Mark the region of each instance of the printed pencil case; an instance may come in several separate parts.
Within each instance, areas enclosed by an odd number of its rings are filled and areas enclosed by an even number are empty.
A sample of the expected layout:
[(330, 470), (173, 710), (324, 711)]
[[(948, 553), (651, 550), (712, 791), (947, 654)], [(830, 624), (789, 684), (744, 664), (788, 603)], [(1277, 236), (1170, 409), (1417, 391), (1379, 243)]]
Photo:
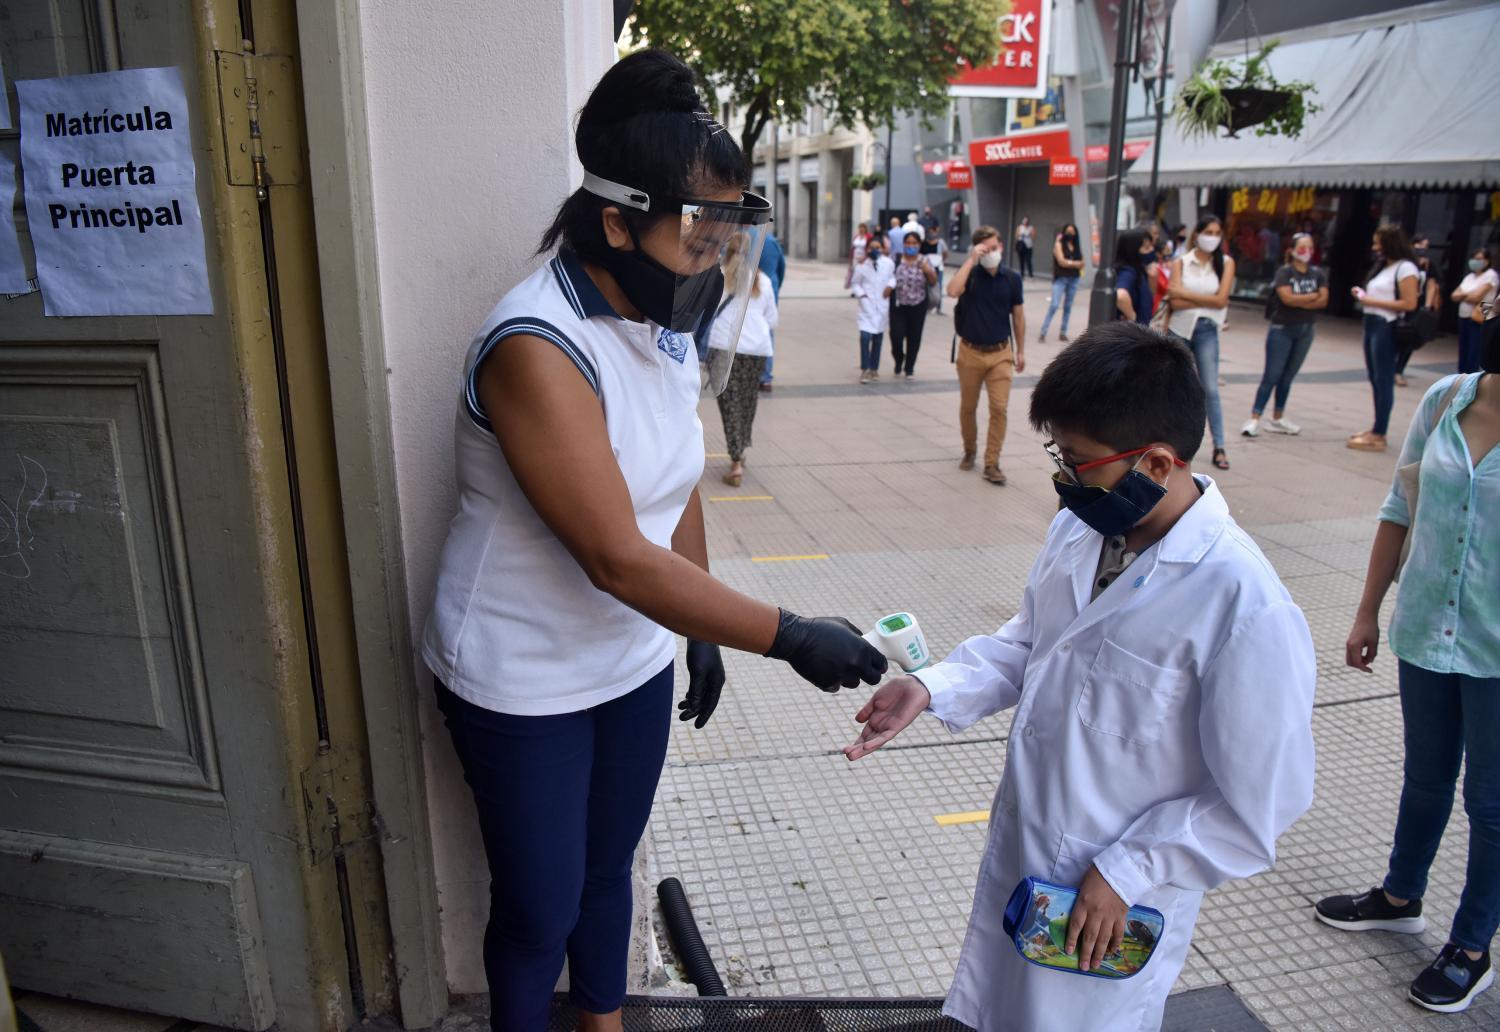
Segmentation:
[(1164, 927), (1164, 915), (1151, 907), (1133, 906), (1127, 913), (1125, 934), (1120, 949), (1106, 956), (1097, 970), (1085, 972), (1078, 970), (1078, 956), (1065, 953), (1066, 937), (1071, 910), (1077, 898), (1077, 889), (1053, 884), (1036, 878), (1024, 878), (1012, 893), (1004, 914), (1003, 926), (1021, 956), (1031, 963), (1065, 972), (1115, 980), (1132, 977), (1145, 967), (1160, 941)]

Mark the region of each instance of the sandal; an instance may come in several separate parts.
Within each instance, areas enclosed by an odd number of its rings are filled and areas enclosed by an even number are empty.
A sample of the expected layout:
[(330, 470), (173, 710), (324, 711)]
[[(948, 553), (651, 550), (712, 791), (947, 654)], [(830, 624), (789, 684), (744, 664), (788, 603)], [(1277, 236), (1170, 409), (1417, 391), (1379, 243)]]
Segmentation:
[(722, 482), (729, 486), (737, 488), (741, 486), (743, 473), (727, 473), (722, 478)]
[(1225, 449), (1221, 448), (1214, 448), (1212, 458), (1212, 465), (1218, 469), (1228, 471), (1230, 467)]
[(1346, 448), (1375, 452), (1384, 452), (1387, 448), (1387, 442), (1385, 437), (1372, 434), (1366, 434), (1351, 439), (1346, 442)]

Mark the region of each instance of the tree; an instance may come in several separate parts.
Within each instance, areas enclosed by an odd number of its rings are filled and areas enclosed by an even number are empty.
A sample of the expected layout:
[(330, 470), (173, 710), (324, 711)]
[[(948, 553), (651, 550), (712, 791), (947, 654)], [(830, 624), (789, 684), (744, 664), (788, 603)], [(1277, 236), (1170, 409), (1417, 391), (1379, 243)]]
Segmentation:
[(1007, 0), (637, 0), (632, 21), (631, 40), (671, 50), (688, 63), (709, 87), (727, 91), (745, 118), (741, 144), (748, 162), (765, 127), (773, 120), (802, 121), (811, 105), (820, 104), (836, 125), (876, 127), (890, 122), (895, 111), (910, 111), (932, 119), (946, 111), (948, 80), (957, 73), (960, 60), (979, 67), (994, 61), (999, 47), (1000, 18), (1008, 8)]

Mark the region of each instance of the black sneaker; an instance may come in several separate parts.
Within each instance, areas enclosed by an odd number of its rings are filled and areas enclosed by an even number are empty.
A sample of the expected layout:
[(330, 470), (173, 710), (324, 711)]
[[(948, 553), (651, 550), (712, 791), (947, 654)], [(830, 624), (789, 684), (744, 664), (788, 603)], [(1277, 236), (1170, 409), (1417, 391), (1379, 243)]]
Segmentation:
[(1436, 960), (1415, 979), (1409, 992), (1409, 999), (1420, 1006), (1433, 1011), (1451, 1013), (1465, 1011), (1475, 997), (1493, 984), (1494, 977), (1488, 950), (1478, 960), (1471, 960), (1461, 948), (1451, 943), (1443, 947)]
[(1412, 900), (1398, 908), (1389, 902), (1382, 888), (1378, 886), (1359, 896), (1341, 895), (1327, 897), (1315, 903), (1315, 917), (1328, 926), (1347, 931), (1366, 931), (1381, 930), (1413, 934), (1422, 932), (1425, 928), (1421, 900)]

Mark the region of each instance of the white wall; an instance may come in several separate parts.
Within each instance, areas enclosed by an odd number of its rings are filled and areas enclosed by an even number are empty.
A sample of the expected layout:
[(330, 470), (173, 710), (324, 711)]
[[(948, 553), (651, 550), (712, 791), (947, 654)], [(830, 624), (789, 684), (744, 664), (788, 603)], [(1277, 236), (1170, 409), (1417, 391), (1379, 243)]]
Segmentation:
[[(546, 222), (579, 177), (572, 145), (572, 120), (594, 83), (615, 58), (611, 5), (607, 0), (564, 0), (559, 4), (535, 4), (520, 0), (451, 0), (437, 5), (399, 0), (368, 0), (360, 5), (381, 304), (412, 634), (419, 636), (433, 588), (435, 558), (454, 508), (452, 441), (460, 362), (475, 330), (503, 293), (537, 267), (532, 255)], [(458, 993), (482, 992), (485, 988), (480, 947), (488, 906), (488, 878), (468, 793), (430, 691), (430, 674), (419, 678), (435, 860), (450, 988)]]

